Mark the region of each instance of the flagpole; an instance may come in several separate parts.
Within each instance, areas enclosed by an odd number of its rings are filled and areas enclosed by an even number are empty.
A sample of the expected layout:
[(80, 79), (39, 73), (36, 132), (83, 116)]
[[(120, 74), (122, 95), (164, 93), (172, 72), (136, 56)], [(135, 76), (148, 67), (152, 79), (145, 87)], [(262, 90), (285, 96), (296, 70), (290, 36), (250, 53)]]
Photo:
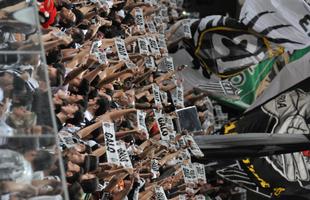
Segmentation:
[(256, 133), (249, 133), (247, 134), (225, 135), (215, 135), (199, 136), (195, 136), (194, 139), (198, 145), (205, 156), (200, 160), (211, 159), (209, 160), (226, 159), (239, 159), (247, 157), (260, 157), (281, 154), (310, 150), (310, 136), (301, 134), (278, 134)]

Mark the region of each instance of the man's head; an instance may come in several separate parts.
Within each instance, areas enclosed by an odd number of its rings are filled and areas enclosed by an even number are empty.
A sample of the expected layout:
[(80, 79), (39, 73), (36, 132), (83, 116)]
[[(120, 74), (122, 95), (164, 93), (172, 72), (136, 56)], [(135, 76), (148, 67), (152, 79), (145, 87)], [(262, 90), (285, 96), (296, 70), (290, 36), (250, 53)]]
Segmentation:
[(74, 44), (75, 43), (83, 44), (85, 39), (85, 36), (82, 30), (78, 28), (74, 27), (72, 27), (65, 32), (70, 35), (73, 40)]
[(72, 10), (70, 10), (64, 7), (62, 7), (62, 9), (58, 12), (59, 18), (59, 25), (65, 28), (69, 28), (75, 25), (75, 24), (77, 20), (76, 16)]
[(52, 87), (56, 87), (62, 85), (64, 80), (65, 73), (65, 69), (64, 65), (63, 65), (59, 63), (55, 63), (54, 65), (49, 65), (48, 68), (48, 73), (50, 81), (50, 83)]
[(74, 104), (69, 104), (61, 107), (61, 112), (65, 114), (68, 118), (69, 119), (73, 119), (75, 116), (75, 112), (76, 114), (79, 110), (79, 109), (78, 105)]
[(86, 174), (82, 175), (80, 184), (81, 184), (82, 187), (84, 192), (87, 193), (91, 193), (96, 192), (97, 188), (99, 184), (99, 181), (97, 177), (93, 174)]
[(34, 150), (29, 150), (31, 151), (27, 151), (24, 155), (25, 159), (30, 162), (34, 171), (40, 171), (48, 169), (52, 166), (55, 160), (54, 159), (53, 155), (47, 151), (43, 150), (38, 151)]
[(70, 94), (67, 99), (67, 101), (71, 103), (75, 103), (79, 101), (84, 99), (82, 95), (76, 94)]
[(85, 155), (80, 153), (74, 148), (68, 148), (70, 149), (66, 149), (63, 153), (63, 155), (65, 155), (68, 160), (69, 160), (73, 163), (78, 164), (80, 165), (84, 163), (85, 157)]
[(83, 121), (84, 117), (84, 111), (85, 111), (83, 107), (81, 105), (77, 105), (77, 109), (78, 108), (73, 114), (73, 117), (69, 118), (66, 122), (66, 123), (71, 124), (77, 126), (79, 126), (82, 121)]
[(25, 106), (17, 105), (19, 106), (15, 105), (12, 108), (12, 114), (14, 114), (14, 116), (20, 119), (23, 119), (24, 118), (32, 112), (30, 110), (29, 112)]
[(103, 97), (97, 97), (93, 99), (91, 99), (90, 98), (89, 103), (88, 105), (94, 112), (94, 114), (95, 116), (99, 116), (103, 114), (109, 110), (110, 108), (110, 103), (107, 98)]

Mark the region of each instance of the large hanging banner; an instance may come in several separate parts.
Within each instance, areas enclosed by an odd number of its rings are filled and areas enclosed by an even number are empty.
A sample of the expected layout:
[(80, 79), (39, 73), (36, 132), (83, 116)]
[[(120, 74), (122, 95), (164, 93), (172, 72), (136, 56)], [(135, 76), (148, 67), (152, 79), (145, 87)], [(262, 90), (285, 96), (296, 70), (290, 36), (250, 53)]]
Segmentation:
[(208, 16), (200, 20), (199, 24), (196, 25), (196, 31), (194, 35), (195, 51), (195, 55), (199, 60), (202, 66), (209, 71), (221, 77), (225, 78), (230, 77), (249, 67), (254, 65), (267, 58), (266, 52), (271, 50), (271, 45), (266, 38), (249, 30), (247, 26), (232, 18), (218, 15)]
[(262, 34), (268, 37), (270, 41), (273, 41), (285, 47), (287, 51), (293, 52), (293, 50), (300, 49), (304, 48), (310, 45), (310, 16), (309, 12), (310, 10), (309, 1), (305, 0), (246, 0), (241, 10), (240, 17), (240, 21), (246, 25), (253, 29), (257, 32)]
[(227, 79), (236, 90), (236, 94), (241, 98), (237, 99), (233, 99), (228, 96), (214, 97), (214, 99), (228, 106), (231, 106), (235, 108), (239, 108), (240, 110), (251, 109), (251, 110), (281, 93), (309, 77), (310, 77), (310, 71), (308, 68), (306, 63), (310, 60), (309, 55), (310, 48), (307, 48), (295, 51), (292, 55), (283, 54), (263, 61), (244, 70), (240, 73)]
[[(302, 199), (302, 194), (309, 194), (310, 178), (310, 168), (309, 151), (297, 152), (258, 158), (240, 160), (237, 165), (226, 168), (218, 171), (219, 175), (252, 191), (268, 197), (278, 197), (281, 195), (288, 195), (292, 199)], [(309, 134), (310, 105), (309, 80), (308, 79), (298, 86), (277, 96), (250, 113), (244, 115), (242, 119), (238, 121), (237, 128), (238, 132), (243, 134), (250, 133), (255, 133), (264, 130), (270, 132), (270, 134)], [(284, 81), (280, 87), (286, 87)], [(262, 122), (257, 123), (258, 117)], [(298, 71), (294, 72), (302, 76)], [(302, 87), (306, 88), (306, 90), (300, 89)], [(277, 75), (281, 76), (282, 74)], [(301, 81), (302, 79), (297, 80)]]

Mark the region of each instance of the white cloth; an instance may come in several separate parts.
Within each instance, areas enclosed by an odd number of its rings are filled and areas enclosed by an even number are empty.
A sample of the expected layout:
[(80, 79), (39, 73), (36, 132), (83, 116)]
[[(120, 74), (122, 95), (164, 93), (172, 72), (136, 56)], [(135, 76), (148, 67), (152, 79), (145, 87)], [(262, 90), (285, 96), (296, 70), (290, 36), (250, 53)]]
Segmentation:
[(84, 113), (85, 118), (89, 121), (91, 121), (94, 117), (87, 109)]
[[(271, 38), (276, 39), (287, 39), (291, 41), (297, 42), (298, 43), (284, 42), (279, 43), (286, 48), (290, 52), (296, 49), (301, 49), (306, 47), (310, 45), (310, 8), (309, 4), (304, 1), (306, 0), (246, 0), (241, 10), (240, 16), (239, 18), (244, 24), (248, 24), (254, 17), (258, 17), (258, 19), (254, 25), (253, 29), (258, 32), (261, 32), (265, 30), (269, 29), (265, 35)], [(266, 13), (259, 16), (259, 14), (265, 12)]]
[(125, 14), (124, 10), (121, 10), (117, 12), (117, 15), (123, 18), (125, 18)]
[(1, 87), (0, 88), (0, 102), (2, 102), (4, 97), (4, 93)]
[(27, 200), (63, 200), (62, 196), (60, 195), (55, 195), (53, 196), (39, 196), (30, 198)]

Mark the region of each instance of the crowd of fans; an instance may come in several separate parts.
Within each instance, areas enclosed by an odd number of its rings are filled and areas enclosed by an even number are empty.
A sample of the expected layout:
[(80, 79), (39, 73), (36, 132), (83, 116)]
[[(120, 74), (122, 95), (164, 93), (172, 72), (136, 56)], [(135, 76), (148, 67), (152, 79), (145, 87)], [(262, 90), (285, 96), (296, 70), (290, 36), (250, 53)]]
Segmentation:
[[(22, 148), (23, 140), (8, 139), (1, 141), (0, 161), (3, 157), (3, 148), (18, 156), (24, 163), (18, 172), (20, 177), (25, 177), (24, 171), (29, 163), (32, 167), (31, 175), (41, 171), (41, 177), (28, 183), (20, 184), (21, 178), (1, 176), (0, 188), (1, 199), (57, 199), (66, 194), (58, 189), (61, 184), (60, 167), (58, 158), (60, 154), (64, 169), (69, 199), (111, 199), (115, 200), (128, 199), (182, 199), (233, 198), (232, 187), (218, 178), (214, 172), (202, 164), (191, 162), (191, 157), (204, 157), (194, 140), (190, 131), (183, 130), (176, 111), (192, 106), (196, 106), (197, 116), (203, 127), (199, 134), (208, 134), (219, 128), (214, 127), (216, 121), (214, 111), (223, 114), (219, 106), (214, 108), (206, 93), (195, 88), (188, 91), (183, 90), (182, 79), (176, 74), (187, 66), (174, 66), (172, 57), (169, 56), (169, 50), (174, 48), (176, 30), (184, 27), (184, 34), (179, 39), (190, 36), (186, 20), (176, 22), (182, 18), (182, 6), (178, 1), (156, 0), (149, 1), (129, 0), (124, 1), (108, 0), (43, 0), (36, 3), (39, 10), (42, 37), (38, 37), (38, 30), (28, 23), (18, 21), (15, 14), (23, 5), (26, 10), (29, 3), (21, 1), (6, 1), (1, 7), (0, 17), (1, 51), (5, 52), (15, 50), (24, 51), (17, 55), (1, 54), (0, 110), (1, 122), (0, 136), (14, 136), (21, 134), (40, 136), (47, 136), (53, 133), (52, 112), (49, 108), (49, 99), (48, 82), (51, 86), (53, 107), (56, 118), (57, 134), (59, 144), (58, 149), (50, 142), (33, 139), (33, 143), (40, 145), (28, 145), (28, 149)], [(44, 44), (47, 67), (42, 56), (36, 52), (40, 47), (40, 41)], [(42, 166), (36, 167), (34, 159), (40, 160)], [(5, 173), (5, 167), (0, 167), (0, 174)], [(49, 81), (46, 81), (45, 69), (47, 68)]]

